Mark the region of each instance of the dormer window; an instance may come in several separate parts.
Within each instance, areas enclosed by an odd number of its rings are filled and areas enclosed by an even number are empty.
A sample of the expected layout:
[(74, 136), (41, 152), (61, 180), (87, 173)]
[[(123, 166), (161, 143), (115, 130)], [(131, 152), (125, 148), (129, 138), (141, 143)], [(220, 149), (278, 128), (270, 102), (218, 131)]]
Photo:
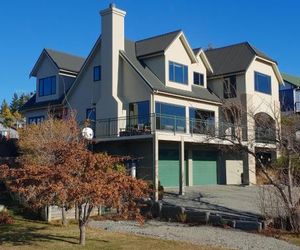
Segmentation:
[(53, 95), (56, 94), (56, 76), (52, 76), (50, 77), (39, 79), (39, 84), (38, 88), (39, 95), (40, 97), (45, 96)]
[(101, 79), (101, 66), (95, 66), (93, 72), (93, 80), (96, 81), (100, 81)]
[(193, 82), (195, 85), (204, 86), (204, 74), (198, 73), (199, 72), (194, 72), (193, 77), (194, 75), (194, 82)]
[(188, 66), (177, 63), (170, 61), (169, 64), (169, 79), (170, 81), (182, 84), (188, 84)]

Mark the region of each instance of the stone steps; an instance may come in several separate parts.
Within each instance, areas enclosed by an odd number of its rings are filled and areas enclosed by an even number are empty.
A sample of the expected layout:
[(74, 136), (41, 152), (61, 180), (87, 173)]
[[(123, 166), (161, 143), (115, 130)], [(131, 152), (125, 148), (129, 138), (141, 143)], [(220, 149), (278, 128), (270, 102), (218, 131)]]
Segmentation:
[(152, 204), (147, 204), (151, 206), (150, 210), (153, 217), (156, 218), (158, 217), (170, 221), (182, 222), (192, 224), (201, 224), (224, 227), (225, 226), (245, 231), (254, 231), (259, 232), (262, 230), (265, 223), (260, 217), (242, 215), (238, 214), (226, 213), (211, 211), (195, 210), (183, 207), (184, 206), (178, 206), (166, 204), (159, 202), (149, 202)]

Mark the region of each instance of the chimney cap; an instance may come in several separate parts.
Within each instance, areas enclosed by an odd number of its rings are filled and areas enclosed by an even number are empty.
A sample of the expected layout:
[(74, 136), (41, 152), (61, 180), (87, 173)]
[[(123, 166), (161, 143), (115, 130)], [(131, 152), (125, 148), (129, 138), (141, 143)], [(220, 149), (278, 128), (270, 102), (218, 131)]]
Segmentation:
[(110, 3), (109, 6), (109, 8), (116, 8), (116, 4), (114, 3)]

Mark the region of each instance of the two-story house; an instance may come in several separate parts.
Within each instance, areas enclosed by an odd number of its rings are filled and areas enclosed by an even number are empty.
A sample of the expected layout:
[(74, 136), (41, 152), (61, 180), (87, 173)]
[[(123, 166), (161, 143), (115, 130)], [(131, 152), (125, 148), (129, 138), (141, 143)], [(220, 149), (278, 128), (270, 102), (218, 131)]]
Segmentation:
[[(40, 111), (30, 108), (36, 105), (45, 112), (47, 106), (53, 106), (52, 102), (65, 112), (70, 109), (76, 110), (78, 121), (81, 125), (85, 119), (90, 120), (95, 133), (94, 151), (106, 151), (111, 154), (132, 156), (135, 161), (137, 177), (161, 182), (164, 187), (180, 187), (181, 192), (184, 186), (215, 184), (248, 184), (255, 183), (255, 160), (248, 155), (227, 153), (220, 148), (228, 146), (227, 142), (219, 139), (222, 125), (220, 110), (224, 96), (223, 89), (224, 80), (229, 79), (228, 84), (236, 84), (236, 95), (242, 98), (244, 104), (248, 107), (257, 105), (258, 99), (268, 101), (256, 107), (258, 113), (264, 112), (272, 116), (268, 104), (279, 104), (278, 87), (282, 80), (275, 62), (248, 44), (235, 45), (231, 48), (245, 47), (239, 52), (225, 53), (229, 47), (211, 50), (205, 52), (201, 49), (192, 49), (184, 33), (180, 30), (137, 41), (126, 40), (124, 26), (125, 12), (111, 5), (106, 9), (100, 12), (102, 32), (85, 61), (76, 57), (70, 57), (71, 69), (63, 53), (59, 53), (61, 60), (60, 66), (47, 50), (43, 52), (31, 75), (37, 77), (37, 95), (25, 107), (24, 112), (29, 123)], [(56, 76), (56, 88), (64, 91), (52, 95), (51, 102), (39, 98), (40, 89), (39, 84), (42, 78)], [(54, 71), (44, 69), (42, 64), (45, 60)], [(60, 82), (59, 77), (70, 79), (69, 84), (63, 88), (65, 80)], [(60, 72), (67, 69), (68, 73)], [(67, 64), (62, 66), (62, 61)]]
[(300, 77), (284, 73), (282, 73), (283, 81), (284, 79), (284, 84), (280, 86), (279, 93), (280, 102), (281, 106), (281, 111), (287, 113), (293, 112), (298, 113), (300, 112)]

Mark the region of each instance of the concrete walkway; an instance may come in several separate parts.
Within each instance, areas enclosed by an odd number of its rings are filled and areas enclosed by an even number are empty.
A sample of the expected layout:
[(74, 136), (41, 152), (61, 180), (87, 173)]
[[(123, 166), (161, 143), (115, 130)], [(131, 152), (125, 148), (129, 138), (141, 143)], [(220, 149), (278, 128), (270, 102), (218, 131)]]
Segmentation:
[(178, 196), (178, 189), (166, 189), (163, 201), (164, 203), (172, 205), (182, 206), (189, 209), (196, 210), (208, 211), (216, 213), (228, 214), (232, 214), (236, 215), (256, 218), (260, 218), (261, 214), (259, 205), (260, 197), (260, 188), (257, 186), (237, 186), (215, 185), (213, 186), (208, 186), (186, 187), (186, 192), (184, 196)]

